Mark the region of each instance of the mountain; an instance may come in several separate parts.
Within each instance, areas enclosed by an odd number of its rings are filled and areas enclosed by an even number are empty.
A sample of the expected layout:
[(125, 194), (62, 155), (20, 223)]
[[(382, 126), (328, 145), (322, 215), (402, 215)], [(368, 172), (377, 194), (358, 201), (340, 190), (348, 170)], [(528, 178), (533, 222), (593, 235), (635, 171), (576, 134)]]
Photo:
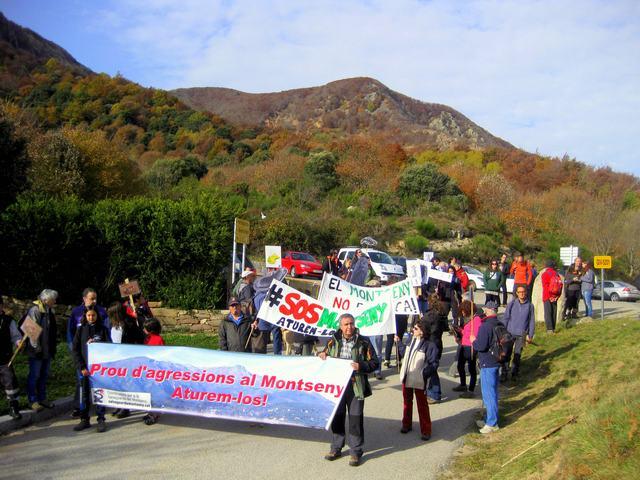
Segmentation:
[(46, 39), (30, 29), (21, 26), (9, 20), (0, 11), (0, 66), (0, 92), (5, 93), (16, 87), (16, 81), (18, 77), (27, 75), (36, 67), (46, 62), (51, 58), (55, 59), (78, 74), (85, 75), (92, 73), (90, 69), (81, 64), (68, 52), (53, 42)]
[(394, 91), (372, 78), (359, 77), (335, 81), (319, 87), (303, 88), (274, 93), (252, 94), (231, 89), (210, 87), (177, 89), (170, 92), (190, 107), (202, 111), (212, 112), (233, 123), (275, 129), (282, 128), (298, 131), (311, 131), (321, 129), (336, 129), (350, 134), (359, 133), (383, 134), (403, 144), (436, 147), (442, 149), (465, 147), (474, 149), (496, 147), (515, 148), (507, 142), (491, 134), (455, 110), (445, 105), (423, 102)]

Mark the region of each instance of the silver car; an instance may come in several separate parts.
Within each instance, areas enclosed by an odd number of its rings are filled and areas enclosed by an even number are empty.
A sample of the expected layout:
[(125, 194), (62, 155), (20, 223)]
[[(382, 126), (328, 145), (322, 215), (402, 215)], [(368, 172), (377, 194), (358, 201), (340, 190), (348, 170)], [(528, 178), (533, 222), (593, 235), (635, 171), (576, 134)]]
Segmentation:
[[(635, 301), (640, 300), (640, 291), (633, 285), (629, 283), (621, 281), (612, 281), (604, 280), (604, 300), (619, 301), (623, 300), (628, 301)], [(592, 296), (594, 298), (601, 298), (601, 287), (599, 283), (594, 288)]]
[(477, 269), (473, 267), (469, 266), (461, 266), (466, 273), (469, 278), (469, 288), (473, 290), (483, 290), (485, 289), (483, 273)]

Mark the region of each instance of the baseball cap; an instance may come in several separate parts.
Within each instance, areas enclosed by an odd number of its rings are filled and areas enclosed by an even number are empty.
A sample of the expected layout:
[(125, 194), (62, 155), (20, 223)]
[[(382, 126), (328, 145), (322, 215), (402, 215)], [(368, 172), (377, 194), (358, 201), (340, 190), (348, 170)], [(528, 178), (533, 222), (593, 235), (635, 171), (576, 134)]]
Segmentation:
[(229, 300), (228, 305), (230, 306), (235, 305), (239, 305), (240, 303), (237, 297), (231, 297)]
[(241, 275), (241, 278), (246, 278), (251, 275), (255, 275), (255, 272), (252, 270), (248, 269), (248, 270), (243, 271)]

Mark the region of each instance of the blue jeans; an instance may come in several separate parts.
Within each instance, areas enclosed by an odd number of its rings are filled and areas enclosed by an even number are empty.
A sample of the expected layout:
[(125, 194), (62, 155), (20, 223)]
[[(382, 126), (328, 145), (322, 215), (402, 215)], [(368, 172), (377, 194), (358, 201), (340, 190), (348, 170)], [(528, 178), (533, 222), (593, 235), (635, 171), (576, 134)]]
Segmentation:
[(586, 316), (591, 317), (592, 317), (593, 312), (592, 301), (592, 290), (584, 290), (586, 291), (582, 291), (582, 296), (584, 300), (586, 311)]
[(374, 374), (381, 374), (382, 354), (383, 335), (376, 335), (369, 337), (371, 342), (379, 361), (378, 365), (379, 365), (378, 369), (374, 370)]
[(273, 344), (273, 351), (274, 355), (282, 355), (283, 346), (282, 339), (282, 333), (280, 327), (273, 325), (271, 329), (272, 338)]
[(483, 401), (486, 408), (486, 415), (485, 424), (489, 426), (497, 426), (498, 422), (498, 391), (499, 367), (493, 367), (489, 368), (481, 368), (480, 374), (481, 382), (481, 389)]
[(46, 392), (46, 388), (50, 367), (51, 359), (43, 359), (29, 358), (29, 370), (27, 380), (27, 392), (29, 404), (38, 401), (43, 401), (47, 399)]

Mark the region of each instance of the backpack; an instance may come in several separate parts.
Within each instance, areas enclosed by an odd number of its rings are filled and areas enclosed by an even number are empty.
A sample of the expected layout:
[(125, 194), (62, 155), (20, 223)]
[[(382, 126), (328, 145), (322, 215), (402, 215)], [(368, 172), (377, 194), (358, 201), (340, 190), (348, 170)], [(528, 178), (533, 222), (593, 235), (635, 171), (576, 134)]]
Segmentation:
[(549, 282), (548, 290), (549, 296), (553, 299), (558, 299), (562, 293), (563, 287), (563, 282), (559, 274), (556, 272), (551, 278)]
[(489, 349), (490, 352), (496, 360), (501, 363), (507, 359), (513, 347), (514, 341), (514, 337), (501, 322), (497, 322), (496, 326), (493, 329), (494, 336), (493, 341)]

